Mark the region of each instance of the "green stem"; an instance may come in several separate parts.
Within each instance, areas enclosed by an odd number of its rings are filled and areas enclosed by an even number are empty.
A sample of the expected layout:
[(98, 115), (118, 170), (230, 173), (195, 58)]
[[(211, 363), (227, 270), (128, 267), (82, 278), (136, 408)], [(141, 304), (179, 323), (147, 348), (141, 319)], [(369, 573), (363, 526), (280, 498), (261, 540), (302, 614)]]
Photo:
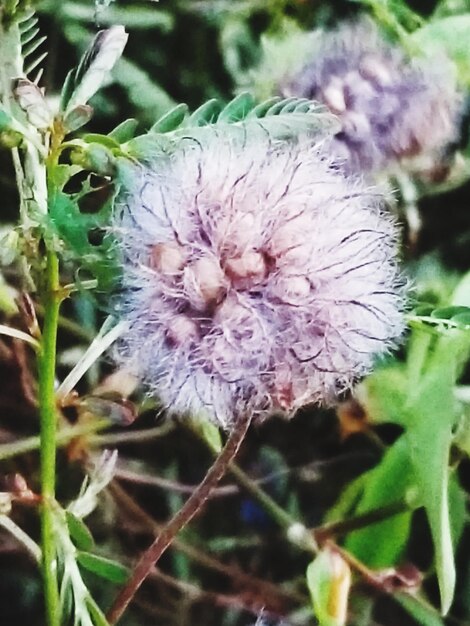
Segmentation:
[(46, 626), (60, 626), (59, 602), (56, 555), (54, 536), (54, 515), (53, 510), (55, 498), (56, 460), (56, 440), (57, 418), (55, 391), (55, 377), (57, 332), (60, 302), (59, 287), (59, 263), (55, 251), (49, 250), (47, 254), (45, 306), (45, 312), (39, 360), (39, 397), (40, 427), (41, 491), (42, 496), (41, 521), (42, 570), (43, 574), (46, 617)]

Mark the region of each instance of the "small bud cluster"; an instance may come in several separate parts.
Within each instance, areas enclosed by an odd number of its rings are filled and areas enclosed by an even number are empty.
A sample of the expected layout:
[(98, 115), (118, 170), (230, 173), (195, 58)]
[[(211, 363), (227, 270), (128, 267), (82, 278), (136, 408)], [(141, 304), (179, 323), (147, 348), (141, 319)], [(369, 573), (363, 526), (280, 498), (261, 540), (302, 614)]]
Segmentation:
[(346, 23), (334, 31), (312, 33), (308, 59), (297, 70), (290, 68), (289, 73), (281, 78), (276, 88), (281, 96), (300, 96), (319, 100), (338, 116), (342, 127), (334, 142), (335, 153), (344, 160), (351, 171), (366, 172), (379, 170), (408, 157), (424, 156), (439, 159), (444, 148), (457, 138), (462, 101), (457, 88), (455, 66), (443, 55), (431, 58), (411, 58), (401, 49), (385, 42), (374, 23), (364, 19), (356, 23)]
[(179, 413), (205, 414), (226, 427), (242, 412), (251, 411), (261, 417), (275, 410), (290, 414), (305, 403), (327, 402), (351, 385), (355, 378), (369, 372), (375, 356), (386, 352), (402, 332), (402, 295), (396, 268), (394, 227), (380, 209), (380, 197), (342, 174), (314, 140), (274, 141), (267, 136), (253, 140), (233, 136), (227, 132), (204, 144), (189, 138), (179, 140), (172, 152), (136, 169), (132, 185), (123, 193), (114, 226), (124, 253), (124, 290), (119, 306), (130, 327), (118, 350), (118, 360), (132, 367), (166, 406)]

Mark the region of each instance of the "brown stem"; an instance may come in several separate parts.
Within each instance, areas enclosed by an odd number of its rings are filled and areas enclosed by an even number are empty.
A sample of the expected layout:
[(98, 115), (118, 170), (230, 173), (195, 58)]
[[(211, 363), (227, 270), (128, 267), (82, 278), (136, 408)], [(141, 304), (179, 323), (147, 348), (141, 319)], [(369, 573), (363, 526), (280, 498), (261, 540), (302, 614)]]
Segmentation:
[[(243, 571), (236, 565), (223, 563), (214, 557), (176, 538), (173, 542), (171, 547), (181, 552), (200, 565), (216, 572), (231, 579), (234, 587), (253, 590), (258, 594), (263, 596), (263, 604), (268, 608), (272, 605), (272, 598), (278, 599), (282, 598), (284, 603), (295, 606), (308, 604), (308, 596), (294, 590), (284, 588), (274, 583), (256, 577)], [(116, 500), (120, 511), (126, 511), (146, 528), (152, 529), (154, 533), (160, 533), (162, 528), (155, 520), (138, 505), (132, 497), (114, 481), (111, 486), (111, 490)]]
[(176, 535), (201, 509), (211, 492), (223, 476), (229, 464), (236, 455), (248, 429), (252, 417), (248, 414), (241, 417), (236, 424), (224, 447), (200, 484), (182, 507), (167, 524), (152, 544), (141, 557), (130, 579), (119, 593), (107, 616), (108, 622), (112, 625), (117, 623), (134, 596), (159, 559), (172, 542)]

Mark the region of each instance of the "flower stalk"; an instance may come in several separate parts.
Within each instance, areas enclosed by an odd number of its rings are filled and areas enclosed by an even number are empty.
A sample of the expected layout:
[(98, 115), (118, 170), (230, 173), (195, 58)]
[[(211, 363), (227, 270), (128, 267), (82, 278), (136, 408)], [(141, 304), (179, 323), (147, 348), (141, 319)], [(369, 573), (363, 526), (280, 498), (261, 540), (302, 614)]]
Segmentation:
[(239, 418), (222, 450), (200, 484), (182, 507), (165, 526), (151, 545), (142, 556), (137, 564), (131, 577), (127, 583), (121, 590), (107, 616), (108, 622), (112, 625), (116, 624), (140, 587), (162, 555), (171, 544), (177, 534), (202, 508), (212, 491), (217, 485), (227, 470), (229, 465), (236, 455), (243, 441), (251, 421), (251, 414), (244, 414)]

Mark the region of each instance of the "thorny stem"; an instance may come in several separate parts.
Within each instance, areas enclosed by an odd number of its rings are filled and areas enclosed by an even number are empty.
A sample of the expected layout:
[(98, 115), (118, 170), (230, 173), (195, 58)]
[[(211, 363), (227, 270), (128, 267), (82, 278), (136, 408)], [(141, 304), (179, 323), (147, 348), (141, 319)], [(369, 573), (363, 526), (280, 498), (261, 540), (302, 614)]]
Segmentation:
[(135, 594), (176, 535), (201, 509), (211, 492), (216, 486), (225, 473), (230, 463), (236, 455), (248, 429), (251, 419), (251, 415), (247, 414), (239, 419), (222, 450), (200, 484), (182, 507), (167, 524), (152, 544), (143, 555), (139, 561), (130, 579), (120, 592), (117, 597), (107, 616), (109, 624), (116, 624), (133, 598)]
[(56, 446), (57, 411), (56, 407), (55, 384), (56, 351), (58, 318), (60, 305), (59, 288), (59, 263), (55, 251), (49, 250), (47, 254), (46, 275), (45, 314), (38, 365), (39, 377), (40, 447), (41, 471), (41, 492), (42, 496), (41, 519), (42, 569), (43, 574), (46, 615), (46, 622), (48, 626), (60, 626), (59, 617), (59, 599), (57, 581), (57, 568), (54, 535), (54, 519), (53, 508), (55, 500)]

